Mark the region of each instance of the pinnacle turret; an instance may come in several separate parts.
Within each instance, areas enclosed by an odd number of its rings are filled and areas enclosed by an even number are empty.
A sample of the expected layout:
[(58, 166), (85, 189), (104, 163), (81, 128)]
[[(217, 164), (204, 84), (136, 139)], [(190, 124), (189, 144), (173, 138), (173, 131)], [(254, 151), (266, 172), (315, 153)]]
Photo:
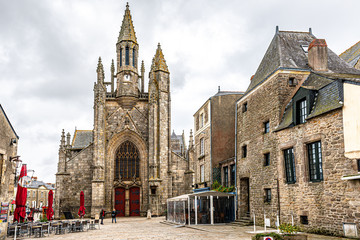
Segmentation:
[(132, 41), (137, 44), (137, 40), (133, 24), (131, 14), (130, 12), (128, 3), (127, 3), (125, 12), (121, 28), (118, 39), (118, 43), (122, 41)]
[(99, 72), (101, 69), (103, 72), (103, 66), (102, 61), (100, 56), (98, 60), (97, 72)]
[(151, 71), (156, 71), (160, 70), (162, 71), (169, 72), (168, 67), (165, 60), (161, 47), (160, 43), (158, 43), (158, 46), (154, 57), (153, 60), (151, 68)]
[(61, 136), (61, 140), (60, 147), (65, 147), (65, 132), (63, 128)]
[(97, 69), (98, 78), (98, 82), (103, 82), (104, 80), (104, 71), (102, 62), (101, 57), (99, 57)]

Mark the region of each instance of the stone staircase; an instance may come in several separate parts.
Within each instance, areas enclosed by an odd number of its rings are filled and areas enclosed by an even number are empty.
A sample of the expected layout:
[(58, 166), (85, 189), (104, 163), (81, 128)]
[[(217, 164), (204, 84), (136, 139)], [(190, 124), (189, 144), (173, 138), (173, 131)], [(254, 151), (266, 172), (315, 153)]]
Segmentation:
[(243, 216), (238, 219), (237, 219), (233, 222), (230, 223), (230, 225), (239, 226), (248, 226), (253, 224), (252, 219), (251, 220), (250, 214), (245, 215), (247, 216)]

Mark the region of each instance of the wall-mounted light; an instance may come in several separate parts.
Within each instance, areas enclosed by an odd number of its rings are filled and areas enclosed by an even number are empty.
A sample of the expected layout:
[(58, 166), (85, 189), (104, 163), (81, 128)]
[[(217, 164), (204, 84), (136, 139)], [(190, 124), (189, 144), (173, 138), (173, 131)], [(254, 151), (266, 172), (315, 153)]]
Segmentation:
[(10, 156), (9, 161), (15, 164), (15, 170), (14, 175), (15, 173), (14, 181), (14, 185), (16, 185), (17, 181), (16, 174), (17, 176), (17, 169), (21, 166), (22, 160), (20, 160), (20, 156), (13, 156), (15, 157), (11, 157)]

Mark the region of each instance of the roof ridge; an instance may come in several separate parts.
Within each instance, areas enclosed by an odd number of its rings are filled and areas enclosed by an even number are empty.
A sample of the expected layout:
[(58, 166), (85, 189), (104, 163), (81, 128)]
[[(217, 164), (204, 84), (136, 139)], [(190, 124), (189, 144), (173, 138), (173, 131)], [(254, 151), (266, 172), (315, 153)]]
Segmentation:
[(304, 33), (311, 34), (311, 32), (296, 31), (289, 31), (279, 30), (279, 34), (280, 32), (291, 33)]
[(354, 44), (349, 48), (347, 49), (338, 56), (341, 57), (341, 55), (342, 55), (352, 50), (352, 48), (356, 46), (358, 44), (360, 44), (360, 41), (358, 41), (358, 42)]
[(4, 109), (3, 108), (1, 104), (0, 103), (0, 108), (3, 113), (5, 117), (5, 118), (7, 121), (10, 127), (17, 138), (18, 140), (19, 138), (19, 137), (16, 132), (11, 123), (8, 117), (7, 118), (7, 114), (6, 114)]

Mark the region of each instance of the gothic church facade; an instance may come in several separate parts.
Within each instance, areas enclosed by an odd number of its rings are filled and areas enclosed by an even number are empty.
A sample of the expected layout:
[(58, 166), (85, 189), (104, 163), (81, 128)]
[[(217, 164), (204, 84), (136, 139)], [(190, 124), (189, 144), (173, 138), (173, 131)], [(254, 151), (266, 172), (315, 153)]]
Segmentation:
[(139, 48), (129, 8), (127, 4), (116, 47), (116, 72), (113, 60), (111, 66), (110, 81), (106, 82), (102, 62), (100, 57), (97, 68), (97, 81), (94, 85), (94, 130), (76, 130), (72, 140), (70, 134), (62, 133), (59, 151), (58, 171), (56, 175), (56, 183), (57, 193), (55, 201), (55, 217), (60, 218), (63, 212), (71, 212), (75, 216), (79, 207), (80, 191), (85, 193), (85, 205), (87, 216), (96, 217), (102, 208), (110, 212), (114, 207), (118, 212), (118, 216), (134, 216), (145, 215), (149, 208), (154, 215), (162, 215), (166, 207), (166, 199), (189, 191), (192, 183), (192, 175), (186, 155), (180, 155), (171, 151), (171, 116), (170, 73), (159, 43), (152, 63), (149, 76), (148, 92), (144, 91), (145, 70), (143, 61), (138, 73), (138, 64)]

